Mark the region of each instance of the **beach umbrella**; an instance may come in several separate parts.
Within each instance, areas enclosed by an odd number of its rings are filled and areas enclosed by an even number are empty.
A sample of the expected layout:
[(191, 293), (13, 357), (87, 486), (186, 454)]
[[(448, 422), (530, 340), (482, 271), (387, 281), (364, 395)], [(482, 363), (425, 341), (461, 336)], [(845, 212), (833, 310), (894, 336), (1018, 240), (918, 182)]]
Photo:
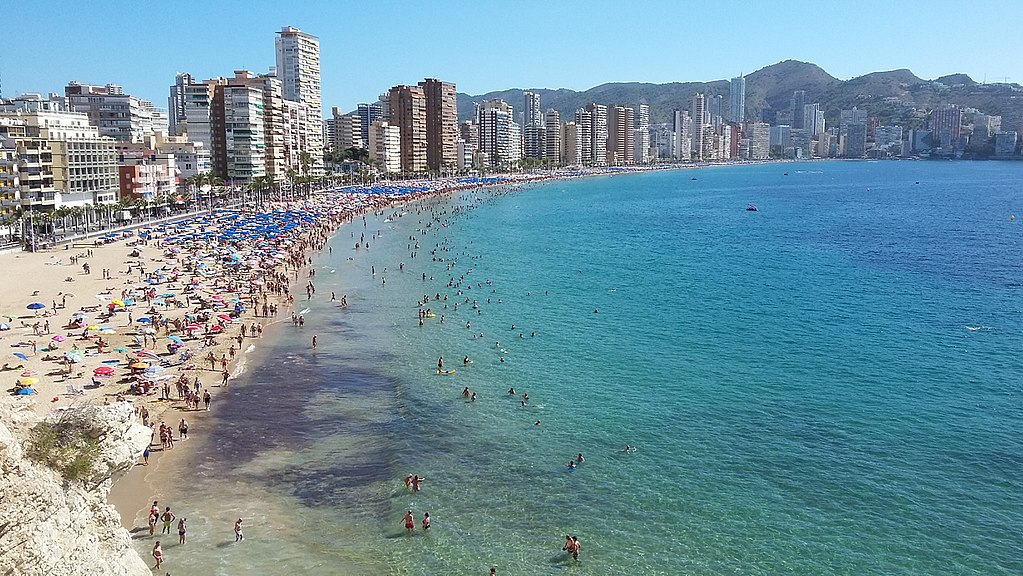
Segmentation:
[(184, 344), (184, 342), (180, 337), (176, 336), (168, 336), (169, 340), (178, 344)]
[(121, 300), (117, 299), (113, 299), (110, 303), (116, 306), (125, 306), (125, 302)]
[(88, 325), (86, 328), (86, 330), (93, 331), (99, 330), (101, 328), (97, 325)]
[(94, 374), (101, 376), (108, 376), (114, 374), (114, 369), (109, 366), (101, 366), (94, 369)]
[(189, 324), (184, 328), (188, 331), (194, 331), (202, 329), (202, 326), (198, 324)]
[(232, 319), (229, 315), (225, 314), (221, 313), (223, 314), (218, 314), (217, 317), (218, 318), (230, 323)]
[(75, 363), (81, 362), (83, 360), (83, 356), (81, 354), (72, 352), (64, 353), (64, 359), (70, 362)]
[(35, 394), (36, 392), (33, 388), (29, 387), (22, 387), (15, 393), (18, 395), (28, 395)]
[(59, 334), (52, 337), (52, 340), (58, 342), (63, 342), (66, 338), (62, 335)]
[(35, 310), (42, 309), (46, 307), (45, 304), (36, 302), (37, 303), (32, 303), (27, 306), (27, 309)]
[(141, 323), (149, 323), (153, 320), (147, 317), (141, 317), (136, 320), (136, 322)]
[(112, 350), (119, 353), (124, 353), (128, 351), (128, 349), (124, 347), (118, 346), (119, 347), (114, 347)]
[(129, 368), (137, 370), (147, 369), (150, 365), (148, 363), (140, 361), (135, 361), (129, 365)]
[(223, 330), (223, 326), (219, 325), (216, 325), (211, 328), (212, 333), (213, 332), (219, 332)]
[(115, 334), (116, 330), (112, 328), (105, 328), (107, 327), (99, 329), (99, 333), (100, 332), (104, 334)]
[(17, 352), (13, 355), (23, 360), (27, 360), (29, 359), (28, 356), (22, 353), (18, 352)]
[(160, 365), (153, 365), (146, 369), (146, 373), (151, 374), (158, 374), (164, 372), (166, 368)]
[(4, 331), (9, 330), (11, 329), (11, 325), (7, 323), (0, 323), (0, 331)]

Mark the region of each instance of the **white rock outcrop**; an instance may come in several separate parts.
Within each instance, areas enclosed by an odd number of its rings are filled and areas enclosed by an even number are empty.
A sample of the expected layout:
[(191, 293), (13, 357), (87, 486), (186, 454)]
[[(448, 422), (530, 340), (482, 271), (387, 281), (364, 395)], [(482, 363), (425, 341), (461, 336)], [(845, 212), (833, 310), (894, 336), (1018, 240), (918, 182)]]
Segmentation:
[(60, 473), (27, 457), (24, 447), (36, 421), (31, 411), (18, 409), (17, 404), (4, 399), (0, 403), (0, 576), (41, 576), (45, 575), (92, 576), (108, 575), (143, 576), (153, 573), (132, 547), (130, 533), (122, 526), (118, 513), (106, 501), (113, 479), (132, 468), (151, 438), (151, 430), (135, 422), (131, 405), (123, 403), (107, 406), (85, 406), (72, 409), (66, 416), (88, 436), (99, 440), (99, 454), (84, 481), (66, 481)]

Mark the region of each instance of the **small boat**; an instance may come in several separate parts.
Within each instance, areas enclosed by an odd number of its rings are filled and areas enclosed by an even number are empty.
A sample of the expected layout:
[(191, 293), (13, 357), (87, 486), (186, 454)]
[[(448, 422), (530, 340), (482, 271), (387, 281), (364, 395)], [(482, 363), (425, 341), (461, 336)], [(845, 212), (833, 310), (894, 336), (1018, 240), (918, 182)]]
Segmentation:
[(753, 212), (758, 211), (758, 209), (754, 204), (750, 203), (746, 206), (746, 211), (750, 211)]

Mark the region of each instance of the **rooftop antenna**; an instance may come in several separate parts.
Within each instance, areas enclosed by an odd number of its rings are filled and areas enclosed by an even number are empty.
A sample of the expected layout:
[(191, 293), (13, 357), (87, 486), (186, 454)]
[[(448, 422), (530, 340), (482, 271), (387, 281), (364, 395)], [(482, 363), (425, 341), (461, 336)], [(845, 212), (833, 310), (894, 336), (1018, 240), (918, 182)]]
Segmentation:
[(1009, 83), (1010, 77), (1006, 76), (1004, 78), (1004, 83), (1007, 84)]

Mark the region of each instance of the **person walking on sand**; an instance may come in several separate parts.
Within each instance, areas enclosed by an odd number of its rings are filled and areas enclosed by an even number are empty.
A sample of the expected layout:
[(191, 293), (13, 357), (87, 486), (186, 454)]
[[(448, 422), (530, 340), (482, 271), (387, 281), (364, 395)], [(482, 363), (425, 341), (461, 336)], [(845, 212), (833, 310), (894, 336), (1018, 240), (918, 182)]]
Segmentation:
[(203, 399), (205, 406), (206, 411), (209, 411), (212, 398), (211, 394), (210, 394), (209, 390), (206, 390), (204, 394)]
[(222, 373), (222, 387), (226, 387), (230, 385), (229, 384), (230, 373), (225, 369)]
[(164, 559), (163, 553), (160, 541), (156, 541), (152, 551), (152, 555), (154, 558), (156, 563), (154, 569), (160, 569), (160, 568)]
[(411, 509), (409, 509), (406, 514), (402, 517), (402, 521), (407, 531), (407, 534), (411, 535), (413, 532), (415, 524), (414, 517)]
[(234, 524), (235, 542), (239, 542), (244, 540), (244, 536), (242, 530), (242, 524), (243, 520), (239, 517)]

